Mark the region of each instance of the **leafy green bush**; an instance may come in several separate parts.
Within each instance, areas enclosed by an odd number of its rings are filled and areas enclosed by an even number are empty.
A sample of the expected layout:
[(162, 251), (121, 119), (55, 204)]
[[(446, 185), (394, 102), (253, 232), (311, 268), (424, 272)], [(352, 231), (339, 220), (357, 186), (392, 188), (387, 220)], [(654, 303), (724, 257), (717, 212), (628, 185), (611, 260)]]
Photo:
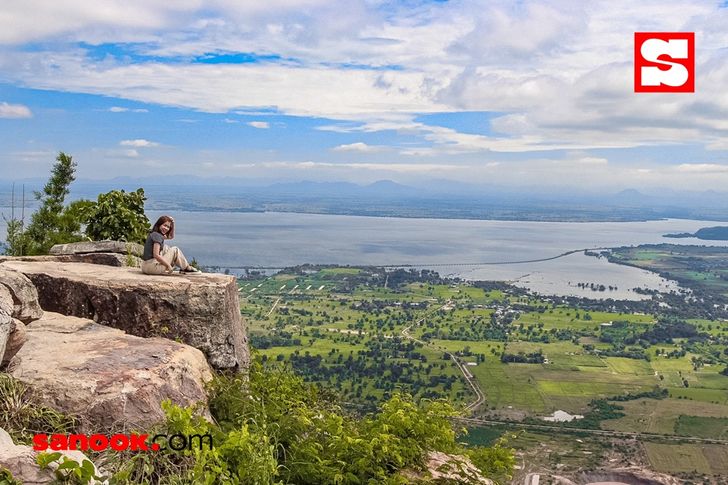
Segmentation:
[(512, 474), (516, 463), (516, 461), (513, 449), (506, 446), (507, 443), (505, 438), (499, 438), (492, 447), (480, 447), (468, 450), (468, 455), (474, 465), (482, 471), (492, 480), (496, 483), (509, 483), (512, 478)]
[(248, 375), (217, 375), (209, 386), (209, 406), (215, 421), (215, 425), (200, 417), (195, 407), (184, 408), (164, 403), (167, 420), (164, 428), (154, 432), (213, 435), (214, 448), (203, 447), (180, 452), (166, 451), (120, 456), (112, 484), (271, 484), (400, 484), (411, 483), (399, 471), (423, 469), (426, 452), (434, 450), (463, 455), (472, 454), (472, 458), (496, 476), (509, 476), (513, 467), (513, 450), (501, 446), (491, 449), (467, 450), (457, 443), (451, 419), (458, 413), (445, 400), (425, 401), (418, 405), (406, 394), (396, 394), (381, 406), (380, 411), (374, 415), (356, 416), (345, 413), (330, 395), (281, 367), (265, 367), (255, 360)]
[(22, 485), (22, 483), (14, 478), (12, 474), (8, 469), (4, 467), (0, 467), (0, 485)]
[(85, 233), (91, 240), (102, 240), (106, 239), (131, 242), (144, 243), (148, 233), (150, 223), (144, 212), (144, 203), (146, 199), (143, 188), (139, 188), (135, 191), (127, 193), (123, 190), (113, 190), (103, 194), (99, 194), (97, 200), (84, 210), (84, 221), (86, 225)]
[(59, 452), (49, 453), (42, 452), (36, 456), (36, 460), (41, 470), (48, 469), (53, 462), (59, 465), (55, 468), (54, 473), (56, 479), (54, 483), (78, 485), (87, 485), (93, 480), (100, 480), (102, 477), (95, 475), (95, 468), (92, 462), (88, 459), (84, 459), (81, 464)]

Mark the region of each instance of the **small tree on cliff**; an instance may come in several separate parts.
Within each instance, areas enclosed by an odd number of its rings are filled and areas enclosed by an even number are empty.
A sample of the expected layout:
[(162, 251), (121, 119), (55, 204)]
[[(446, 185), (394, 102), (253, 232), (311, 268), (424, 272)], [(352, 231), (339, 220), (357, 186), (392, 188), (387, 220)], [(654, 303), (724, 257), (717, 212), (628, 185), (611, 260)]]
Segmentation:
[(66, 196), (70, 193), (69, 185), (75, 180), (76, 165), (71, 156), (60, 151), (51, 172), (51, 176), (42, 191), (35, 193), (35, 197), (41, 204), (38, 210), (32, 215), (31, 220), (18, 242), (20, 253), (29, 255), (46, 254), (54, 244), (71, 242), (83, 239), (81, 229), (82, 212), (91, 202), (83, 200), (76, 201), (66, 206), (64, 204)]

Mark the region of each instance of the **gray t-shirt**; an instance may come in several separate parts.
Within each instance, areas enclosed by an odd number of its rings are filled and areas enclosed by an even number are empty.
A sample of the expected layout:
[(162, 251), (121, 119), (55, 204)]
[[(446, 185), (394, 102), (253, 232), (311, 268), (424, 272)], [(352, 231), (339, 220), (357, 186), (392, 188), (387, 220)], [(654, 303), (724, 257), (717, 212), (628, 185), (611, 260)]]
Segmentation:
[(161, 252), (164, 246), (164, 242), (165, 238), (161, 233), (157, 232), (150, 232), (150, 233), (145, 243), (144, 249), (143, 258), (146, 261), (154, 258), (153, 254), (153, 245), (157, 242), (160, 246), (159, 250), (161, 254)]

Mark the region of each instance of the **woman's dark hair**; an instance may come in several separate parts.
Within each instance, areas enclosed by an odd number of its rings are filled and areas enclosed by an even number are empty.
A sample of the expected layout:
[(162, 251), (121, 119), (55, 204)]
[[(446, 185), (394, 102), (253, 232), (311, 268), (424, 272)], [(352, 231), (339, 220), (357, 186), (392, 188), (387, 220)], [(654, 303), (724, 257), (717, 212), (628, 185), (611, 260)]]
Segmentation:
[(173, 224), (173, 221), (171, 217), (164, 215), (160, 217), (159, 218), (153, 226), (151, 230), (151, 232), (156, 232), (161, 233), (160, 228), (160, 226), (166, 222), (169, 222)]

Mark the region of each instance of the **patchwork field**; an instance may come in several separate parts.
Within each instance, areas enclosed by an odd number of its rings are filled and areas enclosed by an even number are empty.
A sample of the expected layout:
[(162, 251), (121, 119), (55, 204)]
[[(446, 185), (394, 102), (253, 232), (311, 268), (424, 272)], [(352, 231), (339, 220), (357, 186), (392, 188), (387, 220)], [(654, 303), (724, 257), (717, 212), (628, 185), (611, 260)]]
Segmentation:
[[(445, 397), (463, 408), (477, 399), (457, 361), (485, 397), (473, 414), (501, 423), (497, 427), (475, 428), (472, 436), (462, 438), (474, 442), (490, 442), (504, 433), (510, 437), (512, 420), (534, 423), (558, 410), (586, 416), (583, 426), (578, 420), (570, 425), (634, 433), (728, 440), (728, 377), (722, 372), (728, 365), (726, 322), (702, 318), (671, 320), (646, 312), (580, 306), (579, 302), (535, 297), (507, 285), (454, 282), (428, 272), (366, 268), (305, 267), (270, 277), (251, 278), (240, 282), (241, 309), (249, 324), (252, 345), (264, 363), (288, 366), (307, 380), (338, 390), (346, 406), (368, 410), (396, 391), (407, 391), (419, 399)], [(590, 469), (607, 460), (629, 466), (637, 464), (686, 477), (696, 474), (728, 474), (725, 444), (665, 442), (628, 442), (559, 433), (558, 423), (552, 432), (518, 431), (509, 442), (538, 466)]]
[(656, 471), (668, 473), (695, 473), (728, 476), (728, 447), (717, 445), (669, 444), (646, 442), (644, 446), (650, 463)]
[[(448, 353), (458, 356), (484, 392), (486, 400), (479, 410), (480, 414), (520, 413), (524, 416), (537, 416), (560, 409), (576, 415), (588, 411), (591, 400), (647, 392), (659, 387), (669, 390), (670, 398), (662, 403), (694, 403), (699, 411), (703, 403), (712, 405), (710, 414), (693, 413), (697, 417), (722, 417), (728, 409), (728, 377), (720, 374), (723, 365), (695, 365), (696, 359), (707, 358), (696, 350), (685, 352), (686, 340), (674, 339), (630, 351), (623, 342), (655, 327), (658, 318), (650, 314), (581, 309), (498, 288), (480, 287), (464, 283), (444, 282), (433, 274), (391, 273), (375, 268), (331, 268), (307, 268), (299, 273), (284, 273), (241, 283), (242, 309), (249, 319), (254, 344), (264, 359), (286, 363), (308, 378), (340, 389), (354, 402), (375, 403), (397, 388), (427, 397), (443, 396), (464, 404), (475, 397)], [(661, 403), (656, 417), (641, 429), (673, 433), (675, 419), (689, 411), (672, 412)], [(628, 416), (610, 426), (631, 426), (645, 418), (639, 403), (627, 402)], [(724, 326), (719, 322), (699, 320), (693, 323), (715, 330)], [(406, 328), (416, 341), (409, 340), (402, 334)], [(510, 362), (504, 362), (504, 355), (511, 355)]]
[[(709, 436), (704, 430), (700, 429), (705, 419), (728, 418), (728, 406), (692, 400), (668, 398), (663, 400), (647, 399), (641, 399), (620, 403), (624, 408), (625, 416), (619, 419), (602, 421), (602, 428), (623, 431), (630, 431), (666, 434), (677, 434), (685, 436), (710, 437), (721, 437), (719, 436)], [(678, 427), (678, 421), (682, 417), (682, 424)], [(720, 424), (720, 420), (713, 424)], [(690, 418), (686, 422), (685, 418)]]

